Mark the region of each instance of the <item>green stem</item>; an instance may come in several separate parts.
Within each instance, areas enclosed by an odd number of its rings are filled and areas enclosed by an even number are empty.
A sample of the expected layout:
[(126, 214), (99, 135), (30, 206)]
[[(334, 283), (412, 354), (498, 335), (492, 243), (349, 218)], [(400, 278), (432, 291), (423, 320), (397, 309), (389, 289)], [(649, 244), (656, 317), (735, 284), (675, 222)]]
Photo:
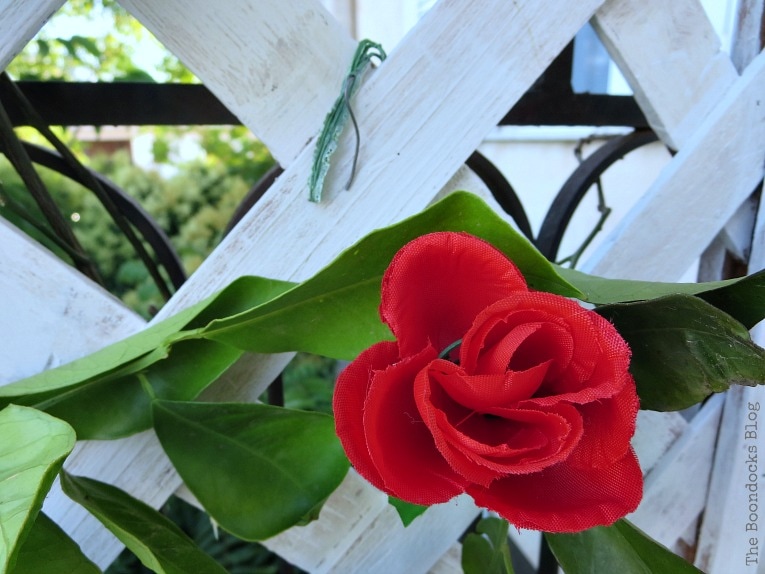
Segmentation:
[(446, 347), (438, 356), (439, 359), (443, 359), (447, 358), (450, 352), (462, 344), (462, 339), (459, 339), (454, 342)]

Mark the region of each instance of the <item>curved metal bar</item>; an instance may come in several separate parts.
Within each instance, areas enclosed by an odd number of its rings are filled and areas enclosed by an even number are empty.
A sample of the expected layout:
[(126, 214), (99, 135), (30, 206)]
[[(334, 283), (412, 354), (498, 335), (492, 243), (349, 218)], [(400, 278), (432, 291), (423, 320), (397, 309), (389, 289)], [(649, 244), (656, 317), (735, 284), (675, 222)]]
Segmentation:
[(466, 160), (466, 165), (484, 182), (504, 211), (512, 217), (519, 229), (528, 239), (533, 241), (533, 233), (526, 213), (520, 200), (511, 185), (497, 167), (477, 150)]
[(579, 204), (589, 189), (611, 165), (639, 147), (655, 142), (659, 139), (654, 132), (640, 130), (612, 139), (602, 146), (583, 161), (562, 186), (546, 215), (535, 243), (537, 247), (549, 260), (554, 261), (557, 256), (563, 236)]
[[(175, 289), (179, 288), (187, 278), (180, 260), (168, 237), (138, 202), (110, 180), (92, 170), (88, 170), (98, 181), (119, 209), (153, 249), (157, 260), (164, 268)], [(58, 152), (24, 141), (24, 147), (33, 162), (53, 170), (87, 187), (87, 186)]]

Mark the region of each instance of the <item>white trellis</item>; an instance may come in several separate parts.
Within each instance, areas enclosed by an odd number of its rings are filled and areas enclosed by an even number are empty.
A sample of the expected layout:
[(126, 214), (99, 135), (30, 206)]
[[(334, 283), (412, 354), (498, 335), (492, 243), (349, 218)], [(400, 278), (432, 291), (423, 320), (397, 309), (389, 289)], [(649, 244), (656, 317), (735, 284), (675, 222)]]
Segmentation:
[[(121, 4), (158, 37), (267, 145), (286, 172), (161, 312), (164, 318), (247, 273), (297, 281), (313, 274), (344, 248), (368, 232), (420, 211), (438, 194), (460, 187), (481, 190), (460, 165), (588, 19), (630, 83), (653, 129), (678, 152), (585, 269), (606, 276), (675, 281), (715, 239), (762, 178), (765, 155), (765, 60), (756, 41), (762, 2), (742, 0), (740, 30), (756, 30), (739, 38), (735, 66), (720, 44), (697, 0), (516, 0), (440, 0), (365, 82), (357, 96), (355, 112), (365, 137), (353, 191), (340, 191), (351, 162), (351, 146), (343, 140), (321, 205), (306, 202), (306, 183), (311, 161), (312, 141), (336, 95), (356, 43), (317, 0), (250, 0), (215, 2), (204, 0), (121, 0)], [(759, 533), (745, 530), (750, 518), (744, 431), (749, 403), (765, 402), (761, 389), (740, 389), (712, 398), (690, 422), (678, 414), (641, 413), (635, 444), (646, 474), (646, 498), (632, 519), (647, 532), (678, 552), (697, 548), (691, 559), (710, 573), (756, 573), (758, 564), (745, 564)], [(77, 358), (144, 328), (145, 323), (109, 296), (0, 220), (0, 383), (6, 383)], [(266, 544), (299, 567), (316, 572), (451, 572), (458, 568), (459, 548), (453, 544), (478, 511), (467, 498), (431, 508), (408, 529), (403, 529), (383, 496), (351, 473), (325, 506), (319, 521), (281, 534)], [(72, 472), (112, 483), (157, 507), (182, 485), (150, 431), (121, 441), (80, 443), (66, 465)], [(54, 488), (44, 508), (101, 567), (111, 562), (121, 547), (93, 518)], [(64, 0), (1, 0), (0, 9), (0, 68), (6, 65)], [(289, 355), (246, 356), (206, 396), (246, 399), (257, 396), (289, 360)], [(765, 215), (759, 214), (751, 247), (751, 271), (765, 266)], [(533, 557), (536, 538), (524, 532), (516, 540)], [(732, 226), (724, 240), (748, 249), (750, 237), (741, 240)]]

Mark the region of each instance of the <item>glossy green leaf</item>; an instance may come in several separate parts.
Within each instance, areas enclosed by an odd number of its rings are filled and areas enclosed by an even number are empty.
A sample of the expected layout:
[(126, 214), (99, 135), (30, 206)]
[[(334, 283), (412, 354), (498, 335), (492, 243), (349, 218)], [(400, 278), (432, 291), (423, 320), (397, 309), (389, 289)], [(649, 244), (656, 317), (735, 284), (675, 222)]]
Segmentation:
[(214, 317), (237, 313), (270, 299), (293, 285), (289, 283), (254, 277), (244, 277), (234, 282), (218, 294), (138, 333), (79, 360), (0, 388), (0, 405), (13, 402), (43, 410), (71, 423), (80, 439), (109, 439), (122, 437), (147, 429), (151, 424), (151, 398), (142, 385), (142, 376), (149, 382), (156, 397), (174, 400), (192, 400), (241, 356), (241, 350), (210, 340), (176, 340), (178, 332), (183, 328), (192, 329), (202, 327)]
[(72, 499), (83, 506), (100, 521), (131, 551), (135, 554), (146, 567), (160, 574), (187, 574), (191, 572), (202, 574), (225, 574), (225, 570), (209, 556), (200, 550), (188, 536), (176, 525), (156, 510), (115, 487), (92, 479), (74, 476), (62, 471), (61, 476), (62, 490)]
[(71, 423), (80, 439), (114, 439), (134, 434), (151, 426), (151, 402), (153, 398), (142, 386), (142, 376), (149, 383), (154, 397), (173, 400), (192, 400), (231, 366), (243, 353), (239, 350), (214, 341), (188, 340), (173, 345), (168, 349), (166, 358), (153, 364), (143, 372), (126, 375), (117, 380), (95, 381), (33, 405)]
[(427, 506), (410, 503), (391, 496), (388, 497), (389, 504), (393, 506), (397, 512), (404, 526), (409, 526), (413, 520), (425, 512), (429, 507)]
[(700, 283), (667, 283), (603, 278), (586, 274), (575, 270), (558, 267), (558, 272), (572, 284), (584, 293), (584, 300), (596, 304), (608, 304), (646, 300), (674, 294), (695, 295), (732, 316), (750, 329), (765, 317), (765, 269), (749, 276), (721, 281)]
[(7, 571), (15, 562), (20, 546), (24, 541), (33, 525), (42, 505), (43, 501), (67, 455), (72, 451), (76, 438), (73, 429), (64, 422), (34, 409), (10, 404), (0, 412), (0, 501), (0, 530), (3, 542), (0, 546), (0, 571)]
[(21, 548), (14, 568), (10, 570), (10, 574), (101, 574), (101, 570), (83, 554), (79, 546), (53, 521), (44, 514), (40, 512), (25, 541)]
[(509, 527), (507, 521), (496, 517), (488, 517), (479, 521), (473, 533), (468, 534), (463, 542), (462, 553), (462, 566), (464, 574), (513, 574), (513, 570), (508, 543), (508, 531)]
[[(606, 278), (587, 274), (577, 270), (556, 266), (558, 273), (583, 293), (583, 300), (597, 305), (639, 301), (657, 298), (674, 294), (695, 295), (718, 289), (722, 289), (736, 285), (742, 279), (732, 279), (721, 281), (698, 283), (670, 283)], [(756, 274), (758, 283), (764, 279)]]
[(292, 410), (260, 404), (223, 404), (156, 401), (154, 407), (154, 426), (160, 442), (187, 486), (219, 525), (240, 538), (251, 540), (265, 539), (300, 522), (302, 518), (312, 513), (340, 483), (350, 467), (335, 433), (333, 417), (319, 413)]
[(701, 574), (701, 571), (650, 538), (624, 519), (609, 527), (596, 527), (579, 533), (569, 534), (545, 534), (551, 549), (566, 574), (601, 574), (605, 572), (617, 572), (621, 574)]
[(713, 392), (722, 392), (733, 384), (753, 385), (765, 383), (765, 351), (752, 342), (747, 329), (729, 315), (700, 299), (689, 295), (673, 295), (649, 301), (601, 306), (596, 311), (613, 323), (632, 349), (631, 371), (635, 379), (642, 408), (661, 411), (682, 409), (701, 401)]
[(750, 329), (765, 317), (765, 269), (749, 276), (738, 279), (731, 280), (728, 284), (700, 293), (699, 297), (716, 307), (724, 311), (742, 323), (746, 328)]
[(436, 231), (465, 231), (489, 241), (515, 262), (533, 288), (575, 297), (583, 295), (563, 279), (538, 251), (480, 199), (470, 193), (456, 192), (424, 211), (395, 225), (373, 232), (345, 251), (327, 267), (313, 277), (271, 301), (235, 316), (214, 321), (204, 330), (203, 335), (254, 352), (274, 352), (297, 350), (338, 358), (350, 359), (372, 344), (391, 336), (386, 326), (381, 323), (378, 313), (381, 278), (394, 255), (404, 244), (421, 235)]

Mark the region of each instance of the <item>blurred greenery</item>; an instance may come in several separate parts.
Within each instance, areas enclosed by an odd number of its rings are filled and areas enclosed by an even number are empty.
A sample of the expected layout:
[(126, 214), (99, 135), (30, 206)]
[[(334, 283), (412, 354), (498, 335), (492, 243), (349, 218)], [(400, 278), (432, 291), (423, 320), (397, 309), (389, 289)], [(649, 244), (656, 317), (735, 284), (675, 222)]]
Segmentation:
[[(255, 140), (251, 156), (254, 160), (246, 165), (236, 166), (237, 160), (230, 165), (219, 156), (207, 156), (181, 165), (175, 175), (165, 178), (155, 171), (148, 171), (133, 165), (125, 151), (110, 156), (96, 156), (89, 162), (92, 168), (110, 178), (142, 205), (166, 233), (179, 255), (187, 273), (192, 273), (219, 242), (232, 214), (251, 186), (273, 163), (265, 147)], [(102, 274), (106, 288), (143, 316), (148, 317), (152, 307), (159, 308), (163, 302), (147, 271), (94, 196), (85, 188), (58, 174), (41, 168), (43, 180), (64, 214), (70, 218), (76, 235)], [(4, 157), (0, 162), (0, 215), (4, 216), (66, 260), (62, 251), (17, 213), (19, 206), (44, 228), (43, 218), (20, 179)]]
[[(17, 80), (110, 81), (128, 81), (197, 82), (196, 78), (180, 61), (162, 46), (151, 33), (138, 22), (114, 0), (68, 0), (54, 15), (50, 21), (9, 65), (6, 70)], [(139, 45), (143, 54), (149, 52), (154, 56), (150, 67), (139, 64), (138, 49)]]

